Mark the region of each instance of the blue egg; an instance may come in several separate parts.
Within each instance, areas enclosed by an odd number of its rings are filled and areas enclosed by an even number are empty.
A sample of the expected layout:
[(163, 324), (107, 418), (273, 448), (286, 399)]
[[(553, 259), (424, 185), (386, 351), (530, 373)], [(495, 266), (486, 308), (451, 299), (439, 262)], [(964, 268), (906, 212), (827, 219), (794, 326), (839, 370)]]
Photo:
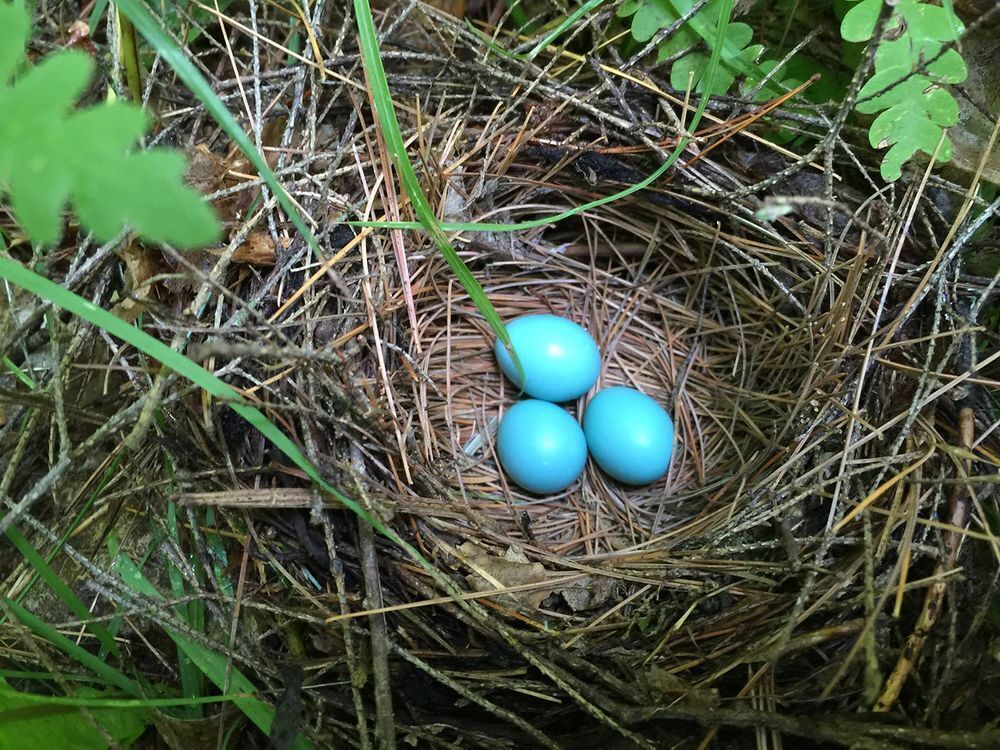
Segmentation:
[(533, 493), (548, 494), (563, 490), (575, 481), (583, 471), (587, 455), (587, 446), (583, 432), (577, 422), (567, 411), (549, 402), (537, 400), (525, 400), (517, 403), (506, 412), (500, 423), (497, 438), (498, 455), (503, 469), (516, 484)]
[(648, 484), (662, 477), (668, 470), (673, 446), (674, 426), (669, 416), (655, 400), (636, 390), (625, 387), (611, 387), (600, 391), (591, 399), (584, 413), (584, 431), (591, 456), (604, 471), (617, 480), (634, 485)]
[(520, 317), (510, 322), (506, 327), (523, 368), (526, 382), (522, 384), (513, 361), (503, 344), (498, 341), (495, 346), (495, 353), (502, 370), (511, 381), (531, 397), (555, 403), (559, 403), (579, 398), (595, 383), (600, 371), (600, 352), (592, 337), (582, 327), (570, 320), (553, 315), (541, 314)]

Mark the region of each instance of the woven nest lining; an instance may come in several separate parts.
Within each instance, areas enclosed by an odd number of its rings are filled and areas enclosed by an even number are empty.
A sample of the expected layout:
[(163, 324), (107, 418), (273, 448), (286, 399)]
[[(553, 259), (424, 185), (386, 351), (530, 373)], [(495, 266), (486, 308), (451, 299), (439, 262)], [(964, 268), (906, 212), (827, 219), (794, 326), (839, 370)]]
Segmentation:
[(557, 495), (542, 497), (527, 493), (509, 482), (498, 468), (493, 440), (499, 416), (517, 400), (516, 390), (501, 374), (492, 353), (492, 336), (466, 293), (444, 274), (427, 274), (437, 281), (418, 294), (415, 301), (421, 326), (409, 353), (425, 375), (401, 401), (414, 431), (420, 455), (434, 463), (436, 476), (478, 511), (498, 523), (514, 538), (526, 535), (524, 513), (530, 516), (530, 534), (555, 552), (589, 554), (628, 547), (678, 528), (707, 531), (733, 513), (765, 455), (760, 449), (761, 438), (777, 432), (814, 368), (805, 358), (773, 370), (766, 354), (787, 334), (783, 319), (772, 310), (767, 289), (749, 289), (747, 281), (761, 282), (746, 261), (725, 262), (726, 249), (699, 237), (679, 250), (664, 241), (634, 258), (610, 253), (584, 258), (557, 253), (487, 266), (484, 283), (491, 300), (505, 321), (525, 314), (550, 313), (567, 317), (589, 329), (602, 351), (602, 370), (598, 383), (581, 401), (567, 405), (575, 416), (599, 388), (623, 384), (645, 392), (667, 408), (677, 425), (674, 451), (669, 476), (645, 487), (631, 487), (612, 480), (590, 460), (581, 480)]

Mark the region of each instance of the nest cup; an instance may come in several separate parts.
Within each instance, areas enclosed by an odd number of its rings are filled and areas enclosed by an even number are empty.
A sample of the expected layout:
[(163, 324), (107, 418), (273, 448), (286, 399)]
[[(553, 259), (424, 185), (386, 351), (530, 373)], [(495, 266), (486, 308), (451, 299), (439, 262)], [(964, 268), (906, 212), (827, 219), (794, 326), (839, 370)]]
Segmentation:
[(622, 385), (639, 389), (664, 406), (675, 422), (676, 434), (670, 471), (664, 479), (638, 488), (616, 482), (590, 460), (581, 479), (560, 494), (542, 497), (524, 491), (506, 479), (497, 461), (494, 438), (499, 417), (519, 398), (516, 387), (502, 375), (491, 349), (494, 338), (465, 291), (443, 270), (426, 275), (433, 281), (416, 296), (421, 350), (413, 345), (409, 355), (422, 366), (421, 382), (397, 390), (410, 417), (419, 454), (456, 498), (493, 520), (512, 540), (528, 537), (561, 554), (592, 554), (610, 549), (624, 549), (668, 532), (708, 532), (734, 514), (753, 487), (753, 478), (772, 452), (763, 449), (783, 432), (814, 368), (799, 326), (790, 326), (776, 310), (782, 299), (775, 286), (754, 262), (715, 244), (684, 242), (635, 255), (554, 254), (510, 263), (479, 264), (476, 272), (503, 320), (544, 312), (567, 317), (586, 327), (598, 344), (603, 358), (599, 381), (583, 399), (565, 406), (578, 418), (588, 399), (601, 388)]

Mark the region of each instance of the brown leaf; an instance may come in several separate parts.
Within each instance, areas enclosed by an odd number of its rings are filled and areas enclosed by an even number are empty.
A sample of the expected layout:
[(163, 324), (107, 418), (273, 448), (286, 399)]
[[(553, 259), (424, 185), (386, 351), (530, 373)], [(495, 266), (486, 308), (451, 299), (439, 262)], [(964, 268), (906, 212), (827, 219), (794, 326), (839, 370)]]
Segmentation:
[(96, 48), (91, 39), (90, 28), (87, 23), (81, 20), (76, 20), (70, 26), (68, 30), (69, 35), (65, 45), (66, 48), (77, 48), (83, 50), (92, 56), (96, 56), (97, 52)]
[(569, 608), (575, 612), (600, 608), (606, 604), (612, 597), (614, 591), (615, 581), (611, 578), (605, 576), (587, 577), (574, 581), (567, 586), (560, 589), (558, 593), (562, 596)]
[(245, 719), (228, 704), (224, 704), (219, 713), (200, 719), (180, 719), (170, 716), (155, 709), (150, 713), (150, 717), (157, 730), (159, 739), (170, 750), (182, 750), (199, 747), (215, 747), (221, 742), (220, 731), (225, 727), (230, 727), (234, 722), (243, 723)]
[(116, 252), (125, 264), (126, 296), (114, 306), (111, 312), (118, 317), (128, 322), (133, 322), (146, 310), (152, 290), (149, 281), (157, 272), (156, 252), (133, 240)]
[[(523, 554), (512, 547), (507, 550), (503, 557), (495, 556), (473, 542), (465, 542), (456, 549), (462, 562), (475, 572), (467, 576), (467, 581), (472, 588), (478, 591), (484, 591), (548, 581), (549, 574), (541, 563), (531, 563)], [(521, 604), (536, 608), (554, 591), (550, 588), (542, 588), (511, 593), (511, 597)]]
[(276, 257), (276, 246), (274, 240), (265, 232), (251, 232), (244, 243), (235, 250), (232, 258), (234, 262), (265, 266), (274, 266)]
[[(188, 184), (203, 194), (208, 194), (238, 185), (239, 180), (232, 175), (230, 171), (239, 171), (235, 165), (231, 165), (226, 159), (213, 152), (204, 144), (198, 144), (184, 151), (188, 161), (188, 167), (185, 179)], [(213, 206), (220, 219), (229, 226), (240, 220), (258, 191), (254, 188), (241, 191), (213, 201)]]
[(646, 672), (638, 675), (641, 682), (644, 682), (651, 700), (658, 703), (671, 703), (677, 701), (702, 708), (713, 708), (718, 706), (719, 700), (717, 691), (713, 689), (701, 688), (697, 687), (657, 665), (653, 664), (646, 668)]
[(223, 158), (211, 152), (205, 144), (198, 144), (191, 148), (186, 150), (188, 165), (186, 176), (187, 183), (202, 193), (213, 192), (221, 187), (227, 171), (227, 167)]

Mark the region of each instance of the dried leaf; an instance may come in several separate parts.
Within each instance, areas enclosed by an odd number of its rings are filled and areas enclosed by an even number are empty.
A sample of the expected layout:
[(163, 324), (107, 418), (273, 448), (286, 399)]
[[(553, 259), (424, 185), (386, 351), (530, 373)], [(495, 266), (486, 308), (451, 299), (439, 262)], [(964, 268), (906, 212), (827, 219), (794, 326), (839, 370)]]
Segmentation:
[(205, 144), (198, 144), (191, 148), (186, 150), (185, 154), (189, 161), (185, 181), (200, 192), (206, 193), (217, 190), (222, 186), (227, 170), (225, 162), (221, 157), (211, 152)]
[(276, 246), (274, 240), (267, 234), (263, 232), (251, 232), (244, 243), (236, 249), (232, 257), (234, 262), (265, 266), (274, 266), (276, 257)]
[(119, 257), (125, 262), (126, 296), (111, 310), (114, 315), (128, 322), (133, 322), (146, 310), (152, 288), (147, 282), (158, 272), (154, 252), (138, 242), (130, 242), (118, 252)]
[(577, 612), (600, 608), (606, 604), (612, 597), (614, 591), (615, 581), (605, 576), (592, 577), (588, 576), (573, 582), (568, 586), (558, 591), (572, 611)]
[(91, 38), (90, 29), (88, 24), (81, 20), (76, 20), (70, 26), (68, 30), (68, 37), (65, 48), (78, 48), (83, 50), (93, 57), (97, 56), (97, 50)]
[(640, 675), (640, 679), (644, 682), (650, 699), (657, 703), (667, 703), (680, 702), (704, 708), (714, 708), (718, 706), (719, 700), (717, 691), (713, 689), (698, 688), (654, 663), (647, 668), (645, 673)]
[(150, 715), (158, 733), (158, 737), (169, 750), (183, 750), (187, 748), (216, 746), (219, 742), (220, 729), (224, 727), (228, 728), (234, 720), (244, 723), (242, 717), (235, 715), (231, 707), (224, 703), (222, 712), (225, 717), (224, 721), (217, 715), (199, 719), (181, 719), (170, 716), (158, 710), (153, 710)]
[[(472, 542), (465, 542), (456, 549), (463, 563), (475, 572), (467, 576), (468, 584), (477, 591), (483, 591), (545, 582), (549, 576), (545, 568), (539, 563), (531, 563), (523, 554), (512, 547), (508, 549), (503, 557), (492, 555), (488, 551)], [(512, 593), (510, 596), (520, 603), (536, 608), (554, 591), (550, 587)]]
[[(184, 180), (202, 194), (209, 194), (227, 188), (235, 187), (240, 181), (230, 173), (238, 170), (225, 159), (212, 151), (204, 144), (198, 144), (184, 152), (190, 163)], [(224, 225), (232, 225), (242, 220), (243, 215), (257, 193), (257, 189), (248, 189), (228, 195), (213, 202), (217, 212)], [(248, 169), (245, 159), (242, 164)]]

